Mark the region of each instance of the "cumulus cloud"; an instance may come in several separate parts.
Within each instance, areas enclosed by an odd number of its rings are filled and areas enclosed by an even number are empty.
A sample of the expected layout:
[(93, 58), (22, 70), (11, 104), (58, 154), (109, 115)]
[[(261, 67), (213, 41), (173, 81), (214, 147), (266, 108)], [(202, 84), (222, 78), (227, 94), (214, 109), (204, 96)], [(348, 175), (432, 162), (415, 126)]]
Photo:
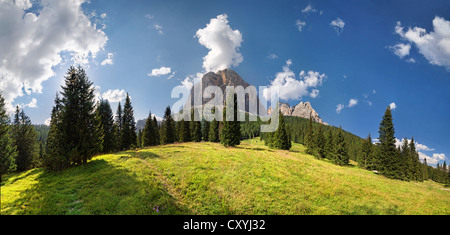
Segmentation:
[(318, 97), (319, 93), (319, 90), (317, 89), (313, 89), (310, 94), (310, 97), (313, 98), (314, 98)]
[(447, 20), (441, 17), (435, 16), (432, 22), (433, 26), (433, 31), (427, 33), (426, 29), (418, 27), (409, 28), (405, 31), (404, 27), (402, 27), (401, 22), (397, 22), (397, 24), (395, 28), (395, 32), (401, 37), (401, 39), (413, 44), (417, 48), (419, 53), (423, 55), (429, 62), (431, 64), (444, 67), (448, 70), (450, 70), (450, 21)]
[(154, 24), (153, 27), (158, 33), (158, 34), (163, 35), (164, 34), (163, 29), (163, 27), (162, 26), (158, 24)]
[(422, 152), (418, 152), (419, 156), (419, 158), (422, 162), (425, 158), (427, 162), (427, 164), (435, 165), (440, 161), (442, 161), (446, 159), (446, 158), (445, 154), (441, 153), (433, 153), (432, 157), (431, 157), (426, 154)]
[(228, 16), (225, 14), (221, 14), (216, 17), (211, 19), (209, 24), (207, 24), (205, 28), (197, 30), (195, 37), (198, 38), (200, 44), (204, 46), (210, 50), (208, 54), (203, 59), (203, 67), (206, 72), (212, 71), (215, 72), (238, 65), (243, 61), (243, 57), (239, 51), (241, 44), (243, 41), (242, 34), (237, 30), (233, 30), (228, 24)]
[(108, 53), (107, 56), (107, 58), (101, 62), (101, 64), (102, 66), (107, 65), (112, 65), (113, 63), (113, 58), (114, 54), (112, 53)]
[[(71, 0), (67, 1), (51, 0), (46, 0), (41, 3), (33, 2), (35, 4), (42, 4), (38, 7), (34, 8), (31, 0), (22, 0), (18, 1), (4, 0), (0, 2), (0, 90), (2, 90), (9, 110), (11, 110), (13, 101), (24, 94), (41, 93), (43, 89), (42, 83), (55, 75), (53, 68), (62, 62), (62, 53), (71, 54), (71, 60), (77, 63), (88, 63), (90, 58), (96, 58), (97, 54), (103, 50), (108, 38), (104, 32), (91, 23), (89, 16), (85, 15), (81, 6), (86, 0)], [(38, 9), (35, 13), (30, 9)]]
[(348, 107), (353, 107), (358, 104), (358, 100), (356, 99), (350, 99), (349, 102)]
[(109, 90), (103, 93), (101, 97), (103, 99), (107, 100), (112, 103), (119, 102), (120, 102), (126, 98), (127, 94), (124, 90), (114, 89), (116, 90)]
[(345, 26), (345, 22), (342, 19), (338, 18), (335, 20), (331, 21), (330, 26), (334, 29), (335, 29), (338, 35), (340, 35), (342, 33)]
[(391, 110), (395, 110), (397, 107), (397, 106), (393, 101), (389, 106)]
[(389, 48), (395, 53), (393, 54), (397, 55), (401, 59), (410, 54), (411, 45), (409, 44), (407, 44), (399, 43)]
[(171, 73), (172, 71), (170, 67), (160, 67), (162, 68), (152, 69), (152, 72), (147, 75), (149, 76), (153, 76), (151, 77), (157, 76), (166, 75)]
[(275, 79), (271, 83), (268, 89), (264, 89), (263, 94), (267, 101), (270, 96), (269, 92), (271, 86), (279, 86), (279, 98), (283, 100), (298, 100), (307, 95), (318, 96), (319, 90), (315, 89), (310, 93), (310, 88), (315, 88), (322, 85), (323, 81), (326, 79), (326, 75), (318, 72), (312, 71), (305, 72), (301, 70), (298, 81), (294, 72), (289, 68), (293, 61), (287, 60), (285, 66), (283, 66), (283, 71), (277, 73)]

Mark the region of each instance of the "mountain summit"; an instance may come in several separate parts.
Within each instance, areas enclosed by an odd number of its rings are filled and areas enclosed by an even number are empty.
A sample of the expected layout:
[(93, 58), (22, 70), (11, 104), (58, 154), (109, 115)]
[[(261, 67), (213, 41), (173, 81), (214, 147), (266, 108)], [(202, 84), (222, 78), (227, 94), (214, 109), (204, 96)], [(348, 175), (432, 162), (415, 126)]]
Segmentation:
[[(297, 105), (294, 107), (290, 107), (290, 105), (286, 103), (281, 103), (280, 101), (279, 105), (279, 109), (284, 116), (295, 116), (304, 118), (308, 119), (311, 117), (313, 121), (326, 125), (328, 125), (327, 123), (322, 120), (319, 116), (319, 115), (313, 108), (310, 103), (311, 102), (301, 102)], [(272, 107), (269, 107), (268, 113), (270, 114), (272, 111)]]

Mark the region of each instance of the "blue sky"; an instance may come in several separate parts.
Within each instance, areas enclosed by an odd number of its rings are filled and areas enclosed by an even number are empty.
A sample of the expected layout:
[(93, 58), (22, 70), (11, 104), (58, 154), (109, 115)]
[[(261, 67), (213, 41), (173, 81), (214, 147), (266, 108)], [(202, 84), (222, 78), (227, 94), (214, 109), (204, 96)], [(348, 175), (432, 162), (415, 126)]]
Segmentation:
[[(102, 97), (110, 100), (114, 111), (126, 92), (131, 96), (136, 119), (144, 119), (150, 110), (158, 116), (162, 116), (166, 106), (174, 104), (177, 100), (170, 98), (170, 92), (176, 86), (189, 84), (199, 74), (225, 66), (230, 67), (249, 83), (255, 86), (285, 85), (282, 101), (294, 105), (302, 101), (309, 101), (325, 122), (364, 137), (371, 133), (373, 138), (378, 138), (378, 127), (387, 106), (392, 105), (396, 136), (399, 140), (413, 137), (419, 144), (420, 158), (426, 157), (429, 163), (449, 162), (450, 148), (448, 144), (450, 111), (448, 103), (450, 96), (450, 2), (446, 1), (209, 1), (139, 1), (77, 0), (59, 1), (51, 0), (33, 1), (1, 1), (0, 12), (1, 76), (0, 89), (4, 90), (9, 105), (22, 105), (34, 123), (43, 123), (49, 118), (55, 95), (59, 90), (68, 67), (73, 64), (82, 64)], [(216, 58), (205, 58), (212, 51), (222, 51)], [(227, 33), (230, 37), (214, 39), (222, 33)]]

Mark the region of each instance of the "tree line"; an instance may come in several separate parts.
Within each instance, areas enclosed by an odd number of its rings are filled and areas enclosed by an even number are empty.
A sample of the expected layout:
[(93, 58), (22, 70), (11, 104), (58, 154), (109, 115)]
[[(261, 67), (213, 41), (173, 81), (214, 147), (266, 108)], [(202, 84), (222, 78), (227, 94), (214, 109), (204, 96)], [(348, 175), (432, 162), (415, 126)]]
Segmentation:
[[(89, 80), (83, 68), (70, 67), (65, 77), (65, 83), (62, 87), (62, 91), (56, 94), (51, 114), (50, 128), (33, 127), (28, 116), (17, 106), (12, 124), (7, 116), (4, 100), (0, 92), (0, 174), (16, 171), (21, 171), (41, 166), (51, 170), (58, 170), (85, 164), (96, 154), (109, 153), (130, 149), (182, 142), (198, 142), (202, 141), (219, 142), (225, 146), (239, 146), (241, 139), (259, 137), (271, 148), (289, 150), (294, 142), (304, 144), (307, 153), (319, 159), (328, 159), (338, 165), (348, 165), (350, 160), (356, 161), (361, 168), (378, 172), (390, 178), (405, 180), (420, 181), (429, 179), (443, 183), (450, 183), (450, 174), (445, 162), (435, 168), (419, 161), (418, 153), (413, 138), (409, 143), (405, 137), (404, 142), (398, 149), (395, 145), (395, 141), (391, 110), (387, 108), (379, 128), (379, 143), (373, 144), (370, 134), (365, 140), (341, 129), (313, 122), (311, 118), (285, 117), (279, 112), (279, 127), (274, 133), (259, 133), (260, 125), (264, 123), (258, 118), (256, 122), (245, 121), (241, 122), (237, 121), (238, 109), (231, 110), (234, 118), (231, 122), (226, 120), (228, 110), (223, 106), (223, 121), (188, 121), (182, 120), (175, 123), (169, 105), (166, 109), (160, 126), (151, 111), (146, 121), (144, 129), (137, 131), (131, 100), (128, 93), (123, 107), (119, 101), (115, 116), (107, 100), (95, 101), (94, 86)], [(228, 102), (234, 102), (234, 107), (237, 107), (237, 98), (234, 94)], [(194, 109), (190, 115), (194, 117)], [(249, 114), (245, 114), (248, 120)]]

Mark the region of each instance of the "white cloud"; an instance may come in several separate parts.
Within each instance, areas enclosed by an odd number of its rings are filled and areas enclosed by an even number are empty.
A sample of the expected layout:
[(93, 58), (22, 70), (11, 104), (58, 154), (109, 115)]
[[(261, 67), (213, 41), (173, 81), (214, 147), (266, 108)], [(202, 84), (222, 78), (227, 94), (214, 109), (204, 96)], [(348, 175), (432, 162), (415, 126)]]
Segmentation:
[(352, 107), (358, 104), (358, 100), (356, 99), (350, 99), (349, 102), (348, 107)]
[(158, 34), (163, 35), (164, 33), (162, 29), (164, 28), (162, 26), (158, 24), (154, 24), (153, 27), (158, 33)]
[(103, 19), (104, 19), (108, 16), (106, 15), (108, 14), (105, 13), (101, 14), (100, 18), (101, 17)]
[(197, 30), (195, 37), (197, 37), (200, 44), (204, 46), (210, 50), (208, 54), (203, 59), (203, 67), (206, 72), (212, 71), (215, 72), (228, 68), (237, 66), (243, 61), (243, 57), (239, 51), (242, 41), (243, 43), (242, 34), (237, 30), (232, 30), (228, 24), (227, 15), (225, 14), (221, 14), (216, 17), (211, 19), (209, 24), (207, 24), (205, 28)]
[(310, 94), (311, 99), (312, 98), (316, 98), (319, 94), (319, 90), (317, 89), (313, 89)]
[[(434, 148), (430, 148), (427, 146), (423, 144), (421, 144), (416, 141), (414, 141), (415, 147), (416, 147), (416, 151), (432, 151), (436, 150)], [(403, 144), (404, 138), (403, 138), (400, 140), (396, 138), (396, 140), (395, 144), (397, 148), (402, 146)], [(407, 139), (409, 145), (411, 143), (411, 139)]]
[(277, 59), (278, 57), (276, 54), (272, 53), (267, 56), (269, 59)]
[(393, 101), (389, 106), (391, 110), (395, 110), (397, 107), (397, 106)]
[(345, 106), (342, 104), (338, 104), (336, 109), (336, 113), (338, 113), (338, 115)]
[[(88, 63), (90, 58), (96, 58), (97, 53), (103, 50), (108, 38), (104, 32), (91, 23), (90, 18), (86, 15), (81, 6), (86, 0), (73, 0), (69, 1), (47, 0), (43, 4), (32, 1), (20, 0), (22, 1), (2, 0), (0, 4), (0, 86), (6, 101), (8, 109), (12, 109), (12, 103), (16, 98), (33, 93), (41, 93), (43, 89), (42, 83), (55, 75), (53, 68), (62, 62), (62, 52), (70, 54), (74, 62), (84, 64)], [(38, 12), (29, 11), (33, 4), (40, 4)]]
[(32, 98), (31, 102), (25, 105), (24, 106), (24, 107), (35, 108), (37, 107), (37, 100), (36, 98)]
[(44, 125), (50, 126), (51, 122), (51, 118), (49, 118), (44, 121)]
[[(275, 79), (270, 83), (269, 89), (265, 89), (263, 92), (264, 97), (269, 101), (270, 93), (269, 95), (270, 86), (279, 86), (279, 98), (283, 100), (298, 100), (305, 96), (310, 94), (309, 88), (315, 88), (322, 85), (323, 81), (327, 76), (318, 72), (312, 71), (304, 72), (306, 71), (301, 71), (299, 75), (299, 80), (296, 79), (295, 74), (289, 67), (293, 62), (289, 59), (283, 67), (283, 71), (277, 73)], [(311, 92), (312, 96), (316, 95), (320, 92), (316, 89)]]
[(397, 22), (395, 29), (395, 31), (402, 39), (414, 44), (420, 54), (422, 54), (431, 64), (446, 67), (447, 70), (450, 70), (450, 21), (446, 20), (441, 17), (435, 16), (432, 22), (433, 26), (433, 31), (427, 33), (426, 29), (418, 27), (409, 28), (405, 32), (404, 27), (401, 26), (401, 22)]
[(123, 89), (121, 90), (118, 89), (114, 90), (109, 90), (102, 94), (101, 98), (107, 100), (112, 103), (119, 102), (120, 102), (126, 98), (127, 94)]
[(170, 74), (172, 71), (170, 67), (160, 67), (162, 68), (152, 69), (152, 72), (147, 75), (149, 76), (158, 76)]
[(182, 86), (186, 87), (189, 91), (193, 86), (193, 85), (201, 81), (202, 78), (204, 74), (202, 73), (197, 73), (194, 75), (190, 75), (188, 76), (181, 82)]
[(114, 54), (112, 53), (108, 53), (107, 56), (107, 58), (101, 62), (101, 64), (102, 66), (107, 65), (112, 65), (113, 63), (113, 58)]
[(148, 19), (153, 19), (154, 17), (154, 16), (150, 14), (146, 14), (144, 17)]
[(303, 10), (302, 8), (302, 13), (305, 14), (307, 14), (317, 12), (317, 10), (312, 7), (311, 3), (309, 3)]
[(409, 44), (407, 44), (399, 43), (395, 45), (390, 47), (390, 48), (394, 53), (396, 55), (401, 59), (410, 54), (411, 45)]
[(342, 19), (338, 18), (335, 20), (331, 21), (330, 26), (335, 29), (338, 35), (340, 35), (342, 33), (345, 26), (345, 22)]
[(440, 154), (436, 153), (433, 154), (432, 157), (429, 156), (421, 152), (418, 152), (419, 156), (419, 160), (420, 159), (422, 163), (424, 158), (425, 160), (426, 158), (427, 164), (435, 165), (440, 161), (445, 160), (446, 158), (445, 154), (441, 153)]
[(306, 22), (299, 20), (297, 20), (296, 23), (296, 25), (299, 31), (301, 32), (303, 28), (306, 24)]

